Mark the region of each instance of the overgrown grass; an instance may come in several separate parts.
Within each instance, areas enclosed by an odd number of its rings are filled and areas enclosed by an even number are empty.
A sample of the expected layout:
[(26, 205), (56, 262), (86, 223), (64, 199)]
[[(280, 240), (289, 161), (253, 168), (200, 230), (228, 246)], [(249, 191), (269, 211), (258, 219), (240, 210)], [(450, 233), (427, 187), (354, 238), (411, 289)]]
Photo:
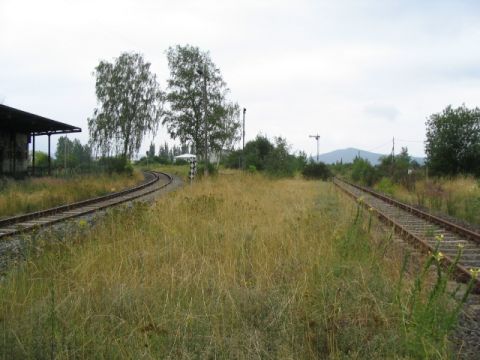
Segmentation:
[[(332, 184), (299, 180), (269, 180), (259, 175), (239, 174), (208, 179), (162, 198), (152, 208), (141, 204), (130, 210), (109, 212), (106, 218), (90, 230), (81, 223), (69, 239), (47, 245), (42, 253), (10, 271), (0, 284), (0, 353), (6, 358), (241, 358), (293, 359), (336, 358), (380, 359), (391, 358), (446, 358), (449, 353), (445, 327), (437, 329), (437, 333), (416, 331), (415, 318), (406, 320), (401, 304), (410, 297), (412, 280), (402, 272), (401, 260), (384, 256), (392, 236), (371, 230), (372, 222), (361, 210), (356, 222), (357, 207), (353, 202), (335, 191)], [(402, 273), (402, 287), (398, 285)]]
[(132, 175), (108, 174), (96, 175), (85, 175), (68, 178), (36, 178), (19, 181), (5, 180), (0, 189), (0, 217), (5, 217), (49, 208), (82, 200), (121, 190), (124, 188), (133, 186), (141, 181), (144, 178), (141, 172), (137, 171)]
[(422, 206), (427, 208), (434, 212), (446, 214), (463, 220), (473, 224), (480, 225), (480, 185), (478, 180), (472, 177), (465, 177), (461, 176), (453, 179), (441, 178), (417, 181), (411, 191), (399, 184), (393, 184), (385, 178), (376, 185), (377, 189), (390, 194), (402, 201), (412, 204)]
[[(151, 170), (160, 171), (179, 176), (180, 177), (185, 181), (187, 181), (190, 167), (190, 165), (162, 165), (154, 164), (156, 165), (149, 166), (148, 169)], [(147, 167), (143, 166), (142, 169), (147, 169)]]

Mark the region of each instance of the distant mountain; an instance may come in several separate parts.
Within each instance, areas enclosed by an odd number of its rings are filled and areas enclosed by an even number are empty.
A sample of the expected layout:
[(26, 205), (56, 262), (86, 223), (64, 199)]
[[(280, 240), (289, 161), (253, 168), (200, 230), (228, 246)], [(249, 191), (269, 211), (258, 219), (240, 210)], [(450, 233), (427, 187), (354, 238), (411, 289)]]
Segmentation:
[[(352, 163), (356, 156), (360, 156), (362, 158), (367, 160), (374, 165), (378, 164), (380, 157), (384, 156), (387, 154), (382, 154), (370, 152), (364, 150), (353, 148), (349, 148), (345, 149), (341, 149), (319, 155), (319, 161), (329, 164), (331, 164), (342, 161), (344, 163)], [(420, 157), (412, 157), (412, 159), (417, 161), (420, 164), (424, 164), (424, 158)], [(316, 160), (316, 156), (312, 156), (313, 159)]]

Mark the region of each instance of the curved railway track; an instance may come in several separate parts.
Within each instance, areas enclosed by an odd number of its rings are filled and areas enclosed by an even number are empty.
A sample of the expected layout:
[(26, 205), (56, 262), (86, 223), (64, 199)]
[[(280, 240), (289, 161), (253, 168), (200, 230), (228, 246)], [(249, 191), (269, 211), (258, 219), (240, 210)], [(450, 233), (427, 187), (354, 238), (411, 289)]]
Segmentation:
[(99, 197), (89, 199), (70, 204), (22, 215), (7, 218), (0, 220), (0, 239), (36, 229), (40, 227), (44, 227), (76, 217), (88, 214), (151, 194), (167, 186), (172, 183), (173, 178), (169, 175), (165, 173), (149, 171), (145, 173), (145, 179), (140, 185)]
[[(439, 245), (439, 250), (444, 256), (444, 264), (449, 265), (453, 263), (459, 248), (462, 247), (463, 251), (456, 267), (456, 277), (458, 281), (465, 282), (469, 281), (471, 277), (470, 269), (480, 269), (480, 234), (448, 221), (391, 198), (365, 187), (354, 184), (341, 179), (335, 178), (333, 183), (354, 199), (362, 198), (362, 203), (369, 208), (384, 222), (393, 227), (398, 234), (407, 241), (424, 252), (433, 252), (437, 243), (437, 236), (443, 235), (443, 239)], [(474, 290), (475, 293), (480, 293), (480, 282), (477, 278)]]

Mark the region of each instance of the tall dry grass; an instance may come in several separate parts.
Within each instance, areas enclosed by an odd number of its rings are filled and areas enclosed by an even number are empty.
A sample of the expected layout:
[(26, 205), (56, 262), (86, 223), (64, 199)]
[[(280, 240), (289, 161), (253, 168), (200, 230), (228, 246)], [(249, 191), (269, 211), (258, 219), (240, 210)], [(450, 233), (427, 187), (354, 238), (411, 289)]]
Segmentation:
[(425, 207), (433, 212), (442, 213), (455, 217), (476, 225), (480, 225), (480, 181), (470, 176), (459, 176), (454, 178), (435, 178), (428, 180), (421, 180), (416, 182), (414, 187), (410, 190), (400, 185), (392, 185), (388, 186), (389, 193), (400, 200), (408, 203)]
[[(399, 294), (396, 286), (402, 265), (384, 257), (384, 247), (376, 247), (361, 222), (353, 223), (356, 212), (355, 203), (335, 191), (333, 184), (295, 180), (268, 180), (258, 175), (238, 175), (208, 179), (160, 199), (153, 207), (138, 205), (132, 209), (111, 211), (95, 228), (87, 229), (82, 222), (69, 239), (49, 244), (40, 255), (33, 257), (10, 272), (0, 284), (0, 353), (6, 358), (170, 358), (277, 359), (352, 358), (373, 359), (445, 356), (445, 349), (436, 347), (445, 342), (429, 335), (413, 337), (406, 329), (397, 300)], [(384, 233), (376, 237), (384, 240)]]
[(19, 181), (9, 180), (3, 183), (0, 189), (0, 218), (10, 216), (21, 214), (71, 203), (106, 194), (136, 185), (143, 179), (142, 173), (136, 170), (131, 176), (121, 174), (81, 175), (69, 178), (36, 178)]

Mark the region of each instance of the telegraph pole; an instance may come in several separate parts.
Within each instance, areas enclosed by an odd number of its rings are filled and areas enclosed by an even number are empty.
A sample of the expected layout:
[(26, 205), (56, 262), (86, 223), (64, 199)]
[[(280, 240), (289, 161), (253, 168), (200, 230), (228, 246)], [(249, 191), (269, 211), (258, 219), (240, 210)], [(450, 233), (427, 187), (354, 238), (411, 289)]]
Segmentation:
[(395, 168), (395, 164), (394, 166), (395, 160), (395, 139), (393, 136), (392, 141), (392, 153), (391, 172), (391, 176), (393, 176)]
[(205, 136), (205, 147), (204, 151), (205, 155), (205, 176), (208, 176), (208, 135), (207, 114), (207, 78), (206, 65), (204, 62), (204, 69), (203, 67), (204, 77), (203, 87), (204, 107), (204, 114)]
[(395, 152), (395, 139), (393, 136), (392, 141), (392, 163), (394, 162)]
[(208, 136), (207, 113), (207, 80), (206, 76), (207, 76), (206, 64), (204, 61), (203, 68), (204, 69), (197, 69), (198, 74), (203, 76), (203, 112), (203, 119), (205, 131), (205, 136), (204, 140), (205, 144), (204, 151), (205, 164), (204, 173), (205, 176), (208, 176)]
[(310, 138), (315, 138), (317, 143), (317, 164), (319, 161), (319, 145), (320, 135), (316, 134), (318, 135), (309, 135)]
[(242, 167), (244, 170), (245, 166), (245, 155), (244, 151), (245, 145), (245, 120), (246, 108), (243, 108), (243, 136), (242, 153)]

